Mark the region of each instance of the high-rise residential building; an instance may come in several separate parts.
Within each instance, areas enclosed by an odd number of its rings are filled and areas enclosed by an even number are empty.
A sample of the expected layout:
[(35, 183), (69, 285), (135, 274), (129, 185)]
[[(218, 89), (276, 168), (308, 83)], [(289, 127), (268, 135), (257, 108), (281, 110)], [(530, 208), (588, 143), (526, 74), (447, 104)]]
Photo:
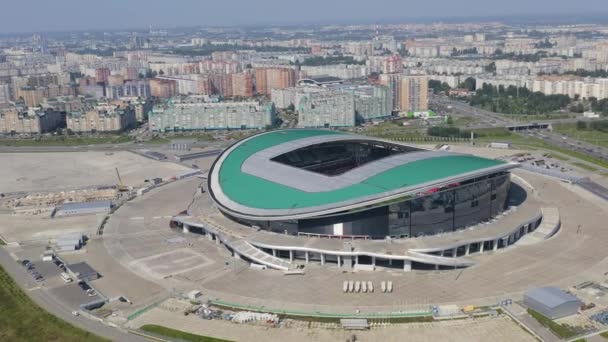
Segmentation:
[(355, 126), (356, 122), (355, 109), (355, 102), (353, 93), (330, 91), (322, 91), (308, 93), (301, 97), (297, 106), (298, 114), (298, 127), (350, 127)]
[(86, 111), (69, 112), (66, 116), (67, 128), (75, 132), (119, 132), (134, 127), (136, 120), (135, 110), (132, 106), (123, 102), (121, 103), (101, 103)]
[(392, 56), (387, 57), (383, 60), (382, 67), (382, 71), (384, 74), (401, 73), (403, 70), (403, 66), (401, 57), (398, 55), (394, 55)]
[(174, 101), (155, 106), (149, 114), (149, 129), (153, 131), (195, 130), (216, 129), (259, 129), (264, 128), (273, 124), (275, 117), (275, 113), (274, 106), (269, 102), (226, 102), (212, 103), (196, 101), (186, 101)]
[(219, 73), (213, 73), (208, 75), (210, 81), (211, 89), (211, 94), (216, 94), (224, 96), (233, 96), (233, 82), (232, 84), (233, 79), (231, 74)]
[(400, 81), (400, 88), (399, 92), (400, 102), (400, 115), (405, 115), (409, 112), (416, 112), (428, 110), (428, 80), (427, 76), (421, 75), (403, 75)]
[(253, 97), (253, 75), (250, 73), (240, 73), (236, 74), (232, 74), (232, 96)]
[(62, 116), (60, 112), (50, 109), (45, 109), (38, 107), (32, 107), (28, 108), (24, 107), (12, 107), (4, 110), (0, 111), (0, 133), (7, 134), (40, 134), (54, 131), (62, 125)]
[(108, 81), (108, 77), (111, 75), (111, 71), (109, 68), (103, 67), (104, 68), (99, 68), (95, 69), (95, 77), (98, 83), (99, 82), (104, 82), (104, 83)]
[(143, 97), (145, 98), (151, 96), (149, 80), (141, 79), (143, 80), (129, 80), (119, 84), (106, 86), (106, 97), (112, 99), (119, 99), (123, 97)]
[(172, 97), (178, 94), (177, 87), (177, 82), (173, 80), (161, 79), (153, 79), (149, 81), (150, 85), (150, 92), (152, 96), (163, 98), (167, 98)]
[(272, 89), (282, 89), (295, 86), (296, 80), (296, 75), (295, 70), (290, 68), (273, 67), (271, 68), (257, 68), (255, 72), (256, 90), (258, 94), (270, 95)]
[(0, 84), (0, 105), (6, 104), (9, 103), (10, 99), (10, 85), (8, 84)]
[(380, 74), (379, 80), (381, 84), (386, 86), (390, 89), (392, 101), (392, 111), (400, 111), (401, 107), (400, 101), (401, 101), (400, 93), (401, 83), (401, 74)]
[(34, 107), (38, 106), (43, 102), (44, 98), (50, 97), (63, 96), (76, 95), (76, 88), (72, 86), (52, 85), (44, 87), (23, 87), (17, 90), (16, 97), (18, 99), (23, 99), (26, 106), (30, 107)]

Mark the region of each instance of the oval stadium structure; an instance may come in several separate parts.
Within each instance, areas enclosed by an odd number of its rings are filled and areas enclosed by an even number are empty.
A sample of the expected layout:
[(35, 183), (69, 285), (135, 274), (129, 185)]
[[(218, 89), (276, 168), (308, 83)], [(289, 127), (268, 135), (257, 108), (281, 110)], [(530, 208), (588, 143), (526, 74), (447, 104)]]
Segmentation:
[(510, 170), (518, 165), (501, 161), (445, 151), (429, 150), (364, 136), (328, 130), (293, 129), (266, 132), (240, 140), (224, 151), (217, 159), (209, 172), (208, 189), (212, 198), (224, 215), (237, 222), (264, 230), (295, 235), (363, 236), (374, 239), (415, 237), (455, 231), (493, 218), (505, 209), (510, 186)]

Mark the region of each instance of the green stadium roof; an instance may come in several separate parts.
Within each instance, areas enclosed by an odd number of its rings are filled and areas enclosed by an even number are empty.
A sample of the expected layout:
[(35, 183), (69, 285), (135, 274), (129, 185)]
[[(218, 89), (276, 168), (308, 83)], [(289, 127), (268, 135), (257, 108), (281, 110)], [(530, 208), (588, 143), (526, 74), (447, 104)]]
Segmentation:
[[(312, 137), (334, 137), (338, 135), (356, 140), (364, 137), (358, 135), (326, 130), (302, 129), (294, 129), (263, 133), (240, 141), (227, 150), (219, 157), (210, 174), (210, 180), (217, 171), (216, 178), (224, 196), (232, 202), (248, 208), (267, 210), (288, 210), (337, 205), (342, 202), (350, 202), (379, 195), (400, 189), (440, 181), (464, 174), (469, 174), (487, 169), (510, 165), (502, 161), (461, 154), (443, 155), (437, 152), (438, 156), (398, 165), (358, 182), (338, 189), (316, 192), (305, 191), (243, 172), (242, 167), (246, 160), (257, 153), (278, 145)], [(217, 194), (218, 188), (214, 189), (212, 184), (212, 191)], [(267, 173), (273, 173), (270, 168)], [(214, 170), (219, 167), (219, 171)]]

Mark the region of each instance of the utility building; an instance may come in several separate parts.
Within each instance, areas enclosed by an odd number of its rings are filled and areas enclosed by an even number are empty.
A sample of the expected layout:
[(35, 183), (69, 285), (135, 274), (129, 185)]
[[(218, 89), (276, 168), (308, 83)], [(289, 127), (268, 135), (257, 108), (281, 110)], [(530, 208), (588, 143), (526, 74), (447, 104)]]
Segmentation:
[(533, 310), (538, 312), (551, 319), (556, 319), (572, 315), (577, 313), (582, 303), (579, 299), (572, 295), (563, 291), (556, 287), (542, 287), (529, 290), (524, 295), (524, 304)]

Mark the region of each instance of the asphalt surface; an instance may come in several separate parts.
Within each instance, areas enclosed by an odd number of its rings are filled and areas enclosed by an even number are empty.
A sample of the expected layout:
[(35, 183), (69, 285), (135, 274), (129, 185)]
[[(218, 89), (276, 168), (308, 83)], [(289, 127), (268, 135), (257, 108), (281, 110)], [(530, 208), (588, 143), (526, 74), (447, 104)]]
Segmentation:
[(102, 337), (115, 341), (142, 342), (149, 342), (150, 340), (140, 336), (131, 334), (121, 329), (109, 327), (97, 321), (90, 320), (82, 316), (76, 316), (72, 315), (71, 310), (58, 301), (43, 288), (35, 288), (37, 285), (26, 272), (24, 268), (17, 263), (4, 248), (0, 248), (0, 264), (4, 269), (30, 298), (41, 307), (53, 315), (62, 319), (73, 325)]
[[(525, 124), (507, 118), (500, 114), (487, 111), (479, 108), (473, 107), (465, 103), (447, 98), (434, 96), (431, 101), (444, 107), (451, 106), (453, 111), (476, 119), (477, 123), (466, 127), (468, 129), (476, 129), (498, 127), (504, 127)], [(594, 157), (608, 161), (608, 149), (569, 137), (565, 137), (559, 134), (551, 132), (547, 130), (535, 130), (533, 131), (521, 131), (515, 133), (533, 137), (544, 140), (545, 142), (554, 146), (571, 150), (587, 154)], [(566, 119), (544, 120), (540, 120), (536, 123), (542, 124), (547, 123), (551, 124), (564, 123), (573, 123), (579, 121), (591, 121), (591, 119), (579, 118), (564, 118)]]

